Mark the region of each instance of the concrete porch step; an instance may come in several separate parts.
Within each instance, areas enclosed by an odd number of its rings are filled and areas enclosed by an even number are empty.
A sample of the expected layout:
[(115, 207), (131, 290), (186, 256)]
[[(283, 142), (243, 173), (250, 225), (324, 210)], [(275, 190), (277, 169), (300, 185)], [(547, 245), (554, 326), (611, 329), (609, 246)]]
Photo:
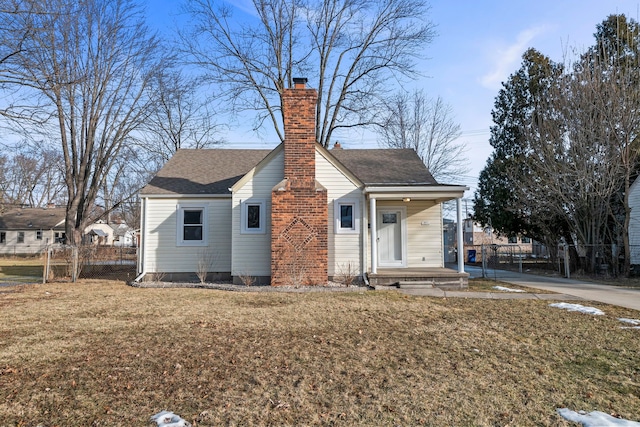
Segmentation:
[(420, 289), (433, 288), (433, 281), (424, 281), (416, 280), (414, 281), (399, 281), (398, 283), (398, 287), (402, 289)]

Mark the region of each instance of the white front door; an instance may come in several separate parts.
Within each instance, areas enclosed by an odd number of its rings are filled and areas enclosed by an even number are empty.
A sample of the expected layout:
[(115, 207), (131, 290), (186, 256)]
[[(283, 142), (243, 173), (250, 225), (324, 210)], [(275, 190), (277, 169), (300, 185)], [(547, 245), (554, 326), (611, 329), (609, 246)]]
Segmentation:
[(404, 233), (404, 210), (401, 208), (385, 208), (378, 210), (377, 232), (378, 236), (378, 255), (380, 267), (402, 267), (406, 266), (406, 255)]

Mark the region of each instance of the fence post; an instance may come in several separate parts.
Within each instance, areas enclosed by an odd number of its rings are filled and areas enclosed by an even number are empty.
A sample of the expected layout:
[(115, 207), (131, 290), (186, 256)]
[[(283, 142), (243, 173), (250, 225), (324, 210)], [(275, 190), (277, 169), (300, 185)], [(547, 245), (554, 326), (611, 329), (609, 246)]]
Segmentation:
[(79, 252), (77, 246), (73, 246), (72, 249), (72, 281), (74, 284), (77, 280), (78, 264), (78, 254)]
[(484, 243), (481, 245), (482, 273), (482, 278), (486, 278), (486, 251)]
[(50, 249), (47, 245), (45, 252), (45, 257), (43, 269), (43, 273), (42, 284), (45, 284), (47, 279), (49, 275), (49, 269)]
[(570, 266), (569, 251), (569, 247), (565, 242), (564, 247), (564, 254), (565, 272), (566, 278), (570, 278)]
[(518, 247), (519, 251), (519, 273), (522, 273), (523, 271), (523, 256), (522, 249), (519, 245)]

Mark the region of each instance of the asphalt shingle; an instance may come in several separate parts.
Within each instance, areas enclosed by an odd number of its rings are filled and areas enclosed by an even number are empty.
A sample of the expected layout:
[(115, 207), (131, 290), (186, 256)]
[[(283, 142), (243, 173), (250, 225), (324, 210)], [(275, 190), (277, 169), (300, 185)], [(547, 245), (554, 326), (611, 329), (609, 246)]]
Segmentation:
[[(269, 154), (273, 150), (233, 149), (182, 149), (175, 154), (140, 193), (144, 195), (197, 194), (230, 194), (229, 189), (232, 186)], [(332, 156), (363, 183), (369, 185), (439, 185), (413, 149), (351, 149), (330, 150)]]

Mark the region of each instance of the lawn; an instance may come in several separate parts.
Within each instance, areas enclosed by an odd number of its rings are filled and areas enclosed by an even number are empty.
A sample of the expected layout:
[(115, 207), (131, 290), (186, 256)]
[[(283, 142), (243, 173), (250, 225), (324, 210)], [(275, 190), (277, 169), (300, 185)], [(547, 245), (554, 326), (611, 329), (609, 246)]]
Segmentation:
[(144, 426), (152, 415), (164, 409), (172, 410), (197, 426), (327, 425), (408, 426), (573, 426), (558, 416), (555, 408), (613, 413), (630, 420), (640, 420), (639, 329), (623, 329), (619, 317), (639, 319), (640, 312), (593, 303), (607, 315), (595, 316), (557, 309), (540, 300), (486, 300), (409, 297), (396, 292), (253, 293), (192, 289), (140, 289), (109, 281), (87, 281), (74, 284), (32, 285), (0, 289), (0, 426)]
[(0, 258), (0, 282), (23, 283), (41, 282), (43, 272), (44, 260), (37, 258), (22, 258), (10, 257), (8, 258)]

